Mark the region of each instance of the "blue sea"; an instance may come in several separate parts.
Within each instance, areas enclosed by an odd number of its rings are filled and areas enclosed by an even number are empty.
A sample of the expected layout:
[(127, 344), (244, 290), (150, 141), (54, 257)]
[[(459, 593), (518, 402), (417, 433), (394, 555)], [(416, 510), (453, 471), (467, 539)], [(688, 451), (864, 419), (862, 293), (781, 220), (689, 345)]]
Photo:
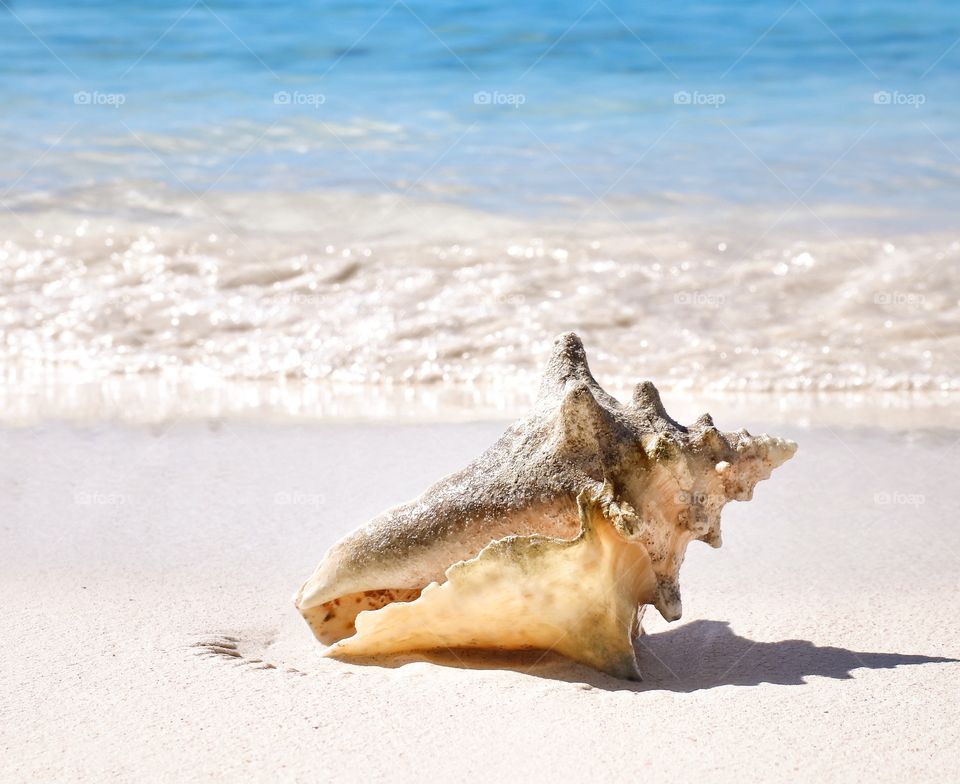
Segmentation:
[(960, 194), (960, 10), (953, 1), (827, 3), (823, 0), (643, 3), (614, 0), (395, 2), (4, 2), (0, 4), (0, 157), (5, 367), (85, 368), (95, 375), (198, 369), (220, 376), (286, 376), (353, 383), (482, 383), (486, 367), (524, 383), (553, 332), (573, 327), (607, 345), (600, 364), (626, 378), (644, 366), (682, 387), (953, 390), (959, 383), (955, 216)]
[(796, 200), (892, 209), (919, 221), (946, 214), (957, 198), (960, 169), (960, 10), (954, 2), (829, 2), (817, 1), (626, 3), (615, 0), (540, 2), (286, 2), (183, 2), (6, 2), (0, 13), (3, 178), (10, 184), (54, 188), (137, 175), (202, 189), (337, 189), (439, 191), (491, 209), (540, 208), (555, 202), (605, 196), (658, 204), (680, 199), (749, 205), (791, 204)]

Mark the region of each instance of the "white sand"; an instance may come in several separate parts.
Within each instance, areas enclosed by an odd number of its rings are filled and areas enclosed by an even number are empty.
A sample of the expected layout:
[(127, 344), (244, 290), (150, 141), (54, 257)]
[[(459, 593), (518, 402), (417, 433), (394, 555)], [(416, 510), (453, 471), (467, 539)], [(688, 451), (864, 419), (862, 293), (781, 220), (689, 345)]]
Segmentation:
[[(617, 681), (549, 654), (410, 657), (380, 668), (318, 659), (316, 645), (289, 598), (335, 538), (381, 509), (418, 492), (436, 477), (465, 463), (500, 432), (500, 425), (263, 427), (183, 425), (158, 434), (118, 426), (85, 431), (63, 426), (0, 431), (0, 750), (0, 776), (4, 781), (381, 780), (421, 781), (526, 777), (531, 780), (956, 780), (960, 745), (960, 663), (936, 658), (960, 659), (960, 532), (956, 483), (957, 433), (869, 434), (865, 431), (775, 429), (801, 443), (801, 451), (745, 504), (730, 504), (725, 513), (723, 550), (692, 544), (682, 576), (685, 618), (670, 626), (652, 617), (639, 651), (647, 680), (641, 685)], [(236, 657), (209, 652), (224, 635), (236, 638)]]

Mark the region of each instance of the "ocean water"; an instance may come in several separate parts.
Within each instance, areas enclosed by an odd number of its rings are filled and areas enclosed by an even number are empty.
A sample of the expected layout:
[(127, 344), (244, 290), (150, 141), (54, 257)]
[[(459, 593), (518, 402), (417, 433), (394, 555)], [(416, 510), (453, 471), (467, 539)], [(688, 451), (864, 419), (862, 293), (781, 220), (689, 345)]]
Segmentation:
[(666, 388), (707, 393), (945, 393), (960, 389), (960, 238), (955, 217), (960, 198), (960, 11), (952, 2), (679, 2), (663, 6), (618, 2), (356, 2), (263, 4), (185, 0), (181, 3), (5, 2), (0, 11), (0, 340), (1, 398), (21, 411), (69, 409), (78, 384), (148, 383), (160, 377), (187, 384), (298, 383), (356, 390), (459, 388), (507, 394), (529, 391), (553, 334), (575, 328), (587, 339), (596, 373), (616, 385), (647, 376)]

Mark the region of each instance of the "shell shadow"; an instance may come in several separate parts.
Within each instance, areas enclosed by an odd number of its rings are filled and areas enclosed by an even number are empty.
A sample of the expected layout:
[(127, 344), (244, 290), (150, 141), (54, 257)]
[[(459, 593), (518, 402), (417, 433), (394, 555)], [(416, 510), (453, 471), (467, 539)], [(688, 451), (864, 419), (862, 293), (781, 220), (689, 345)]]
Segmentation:
[[(833, 646), (818, 646), (807, 640), (791, 639), (774, 642), (759, 642), (735, 634), (727, 621), (697, 620), (680, 627), (652, 635), (644, 635), (637, 640), (636, 647), (645, 681), (636, 684), (636, 691), (659, 690), (690, 692), (722, 686), (755, 686), (765, 684), (804, 686), (808, 677), (814, 676), (842, 680), (853, 678), (852, 672), (857, 669), (892, 669), (899, 666), (941, 663), (959, 663), (958, 659), (921, 655), (859, 651)], [(602, 683), (592, 683), (596, 687), (603, 688)]]
[(576, 663), (553, 653), (534, 651), (511, 651), (441, 650), (363, 660), (351, 659), (354, 664), (396, 667), (415, 661), (428, 661), (439, 666), (475, 670), (512, 670), (519, 674), (549, 680), (562, 681), (609, 691), (669, 691), (687, 693), (723, 686), (754, 686), (766, 684), (798, 686), (806, 684), (806, 678), (814, 676), (843, 680), (852, 678), (855, 669), (892, 669), (899, 666), (944, 663), (960, 663), (960, 659), (896, 653), (866, 652), (831, 646), (818, 646), (809, 641), (796, 639), (773, 642), (759, 642), (735, 634), (726, 621), (697, 620), (673, 629), (640, 637), (635, 644), (643, 678), (640, 682), (621, 680)]

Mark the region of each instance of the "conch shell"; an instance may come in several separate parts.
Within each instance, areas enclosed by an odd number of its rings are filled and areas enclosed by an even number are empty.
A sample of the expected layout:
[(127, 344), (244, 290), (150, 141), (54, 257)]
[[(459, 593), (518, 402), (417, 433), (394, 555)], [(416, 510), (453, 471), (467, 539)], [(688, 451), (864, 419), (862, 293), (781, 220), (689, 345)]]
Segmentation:
[(670, 622), (682, 615), (678, 575), (688, 542), (695, 539), (720, 547), (720, 510), (730, 500), (750, 500), (754, 486), (795, 453), (796, 443), (771, 436), (719, 432), (707, 414), (686, 428), (667, 416), (653, 383), (641, 382), (627, 406), (607, 394), (591, 376), (581, 340), (572, 332), (557, 338), (533, 411), (510, 427), (495, 444), (466, 468), (439, 481), (418, 498), (391, 509), (335, 544), (295, 597), (296, 605), (331, 657), (369, 656), (434, 648), (550, 649), (617, 677), (640, 678), (633, 646), (643, 606), (651, 604)]

